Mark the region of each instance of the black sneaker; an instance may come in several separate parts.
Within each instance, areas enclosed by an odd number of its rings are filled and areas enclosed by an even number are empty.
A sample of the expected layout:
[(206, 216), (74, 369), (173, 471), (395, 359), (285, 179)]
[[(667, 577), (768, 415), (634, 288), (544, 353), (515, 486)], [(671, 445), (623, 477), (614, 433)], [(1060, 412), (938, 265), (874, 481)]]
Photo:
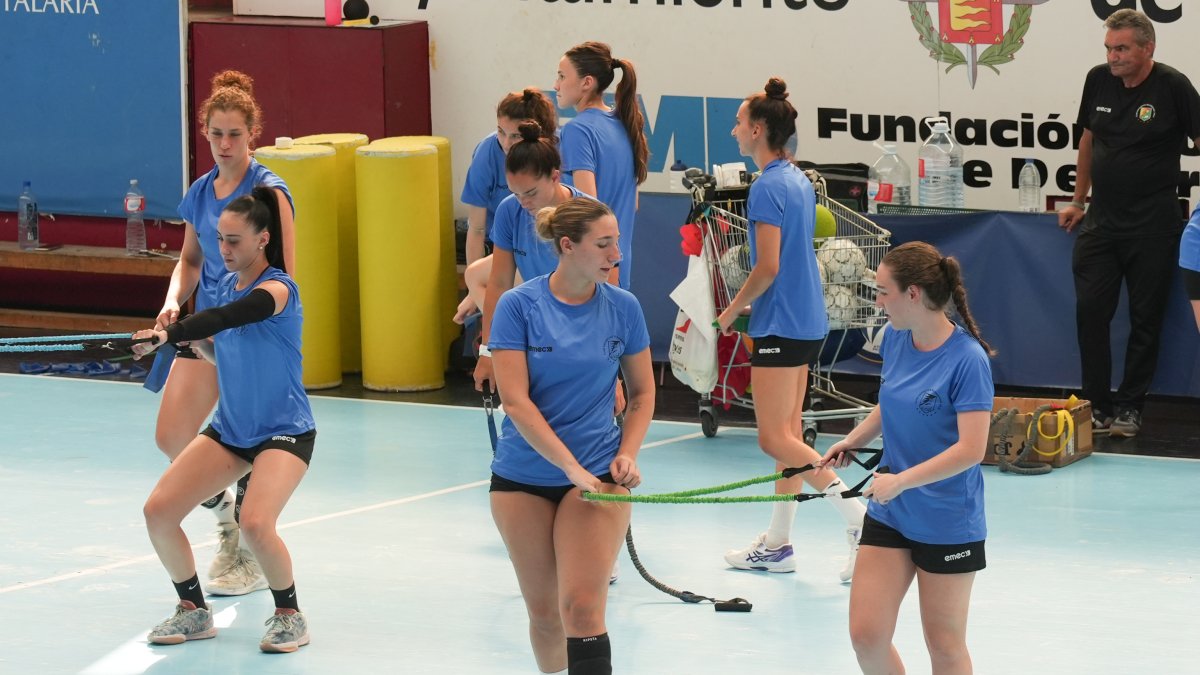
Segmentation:
[(1113, 418), (1098, 410), (1093, 410), (1092, 422), (1093, 430), (1098, 431), (1108, 431), (1113, 423)]
[(1141, 423), (1141, 413), (1133, 409), (1127, 409), (1120, 412), (1117, 418), (1112, 421), (1109, 431), (1110, 437), (1131, 438), (1137, 435), (1140, 429)]

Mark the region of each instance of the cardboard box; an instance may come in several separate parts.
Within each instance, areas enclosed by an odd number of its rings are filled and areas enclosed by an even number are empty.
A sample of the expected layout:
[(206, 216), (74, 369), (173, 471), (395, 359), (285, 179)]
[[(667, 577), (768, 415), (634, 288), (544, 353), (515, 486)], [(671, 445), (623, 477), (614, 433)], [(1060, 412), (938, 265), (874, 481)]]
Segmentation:
[[(1065, 432), (1058, 434), (1059, 421), (1054, 414), (1044, 415), (1040, 421), (1041, 435), (1035, 429), (1031, 433), (1038, 437), (1036, 449), (1046, 453), (1055, 453), (1051, 457), (1031, 452), (1026, 460), (1049, 464), (1056, 468), (1068, 465), (1091, 454), (1093, 450), (1092, 411), (1090, 401), (1077, 401), (1069, 411), (1074, 422), (1074, 432), (1064, 443)], [(1061, 399), (1042, 399), (1011, 397), (995, 397), (992, 414), (1004, 409), (1016, 408), (1018, 412), (1014, 417), (1009, 438), (1008, 460), (1014, 461), (1022, 449), (1035, 410), (1046, 403), (1064, 409), (1069, 401)], [(993, 425), (988, 451), (983, 461), (984, 464), (997, 464), (998, 428)]]

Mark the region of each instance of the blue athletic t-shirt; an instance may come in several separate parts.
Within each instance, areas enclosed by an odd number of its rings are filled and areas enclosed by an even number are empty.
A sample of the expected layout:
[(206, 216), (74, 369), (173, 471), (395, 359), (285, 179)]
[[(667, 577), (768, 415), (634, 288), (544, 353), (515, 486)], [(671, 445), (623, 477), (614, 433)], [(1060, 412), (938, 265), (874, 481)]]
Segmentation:
[[(882, 413), (883, 463), (895, 474), (932, 458), (958, 441), (957, 413), (973, 411), (992, 411), (994, 389), (988, 356), (977, 340), (958, 325), (942, 346), (928, 352), (918, 351), (913, 344), (911, 331), (895, 329), (887, 325), (880, 352), (883, 359), (879, 403)], [(867, 511), (871, 517), (897, 530), (909, 539), (927, 544), (959, 544), (980, 541), (986, 538), (982, 470), (978, 464), (956, 475), (924, 486), (908, 489), (884, 506), (870, 500)]]
[(505, 168), (506, 156), (497, 137), (497, 132), (492, 132), (477, 145), (473, 152), (460, 199), (463, 204), (486, 208), (487, 212), (485, 229), (485, 238), (490, 241), (494, 241), (492, 230), (496, 212), (501, 202), (511, 194), (507, 186)]
[(592, 171), (595, 177), (598, 194), (593, 196), (611, 208), (617, 219), (620, 233), (619, 246), (622, 256), (619, 268), (619, 284), (621, 288), (629, 289), (632, 265), (632, 252), (638, 187), (634, 170), (632, 146), (625, 128), (615, 112), (590, 107), (562, 126), (560, 148), (562, 159), (563, 182), (573, 186), (572, 172), (578, 170)]
[(219, 403), (211, 424), (225, 443), (244, 448), (253, 447), (275, 435), (295, 435), (313, 430), (315, 425), (307, 396), (301, 381), (301, 331), (303, 313), (296, 284), (285, 272), (269, 266), (256, 282), (236, 291), (237, 273), (229, 273), (219, 282), (217, 307), (242, 299), (263, 282), (273, 280), (283, 283), (290, 291), (283, 311), (265, 320), (222, 331), (214, 336), (219, 390)]
[[(529, 396), (552, 429), (585, 469), (595, 475), (606, 473), (619, 448), (622, 430), (614, 423), (615, 387), (621, 356), (637, 354), (649, 347), (649, 336), (640, 304), (631, 293), (607, 284), (597, 284), (594, 296), (582, 305), (570, 305), (557, 300), (549, 290), (549, 274), (528, 281), (502, 295), (497, 306), (489, 340), (490, 350), (520, 350), (526, 352), (529, 378)], [(541, 486), (562, 486), (571, 484), (564, 472), (549, 462), (522, 438), (510, 418), (505, 418), (491, 469), (495, 474), (512, 481)]]
[(815, 225), (815, 193), (811, 183), (801, 170), (787, 160), (779, 159), (768, 164), (751, 186), (747, 200), (748, 240), (751, 266), (757, 262), (755, 224), (759, 222), (781, 228), (778, 274), (764, 293), (752, 303), (748, 334), (752, 337), (774, 336), (798, 340), (822, 340), (829, 331), (820, 276), (812, 243)]
[(1184, 230), (1180, 243), (1179, 266), (1185, 269), (1193, 271), (1200, 271), (1200, 206), (1199, 204), (1192, 214)]
[(247, 171), (238, 187), (224, 199), (216, 199), (213, 185), (219, 170), (214, 168), (192, 184), (177, 209), (182, 218), (194, 226), (204, 257), (201, 276), (195, 294), (196, 312), (216, 306), (217, 283), (227, 274), (217, 240), (217, 224), (222, 210), (234, 199), (250, 193), (254, 187), (261, 185), (282, 190), (294, 210), (294, 201), (287, 186), (281, 178), (252, 158)]
[[(517, 268), (523, 279), (532, 279), (536, 277), (549, 274), (557, 268), (558, 256), (552, 242), (540, 239), (536, 231), (534, 214), (521, 207), (516, 195), (510, 195), (498, 207), (492, 233), (492, 240), (495, 247), (512, 253)], [(592, 197), (568, 185), (571, 197)]]

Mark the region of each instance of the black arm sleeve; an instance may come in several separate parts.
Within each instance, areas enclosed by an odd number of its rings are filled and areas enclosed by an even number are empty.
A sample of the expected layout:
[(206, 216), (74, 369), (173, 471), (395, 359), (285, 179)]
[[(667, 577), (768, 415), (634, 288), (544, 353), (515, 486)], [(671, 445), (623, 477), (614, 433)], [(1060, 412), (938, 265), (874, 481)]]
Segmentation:
[(169, 326), (165, 329), (168, 343), (175, 343), (202, 339), (210, 337), (224, 330), (262, 321), (275, 315), (275, 299), (269, 292), (261, 288), (256, 288), (244, 297), (231, 303), (199, 312)]

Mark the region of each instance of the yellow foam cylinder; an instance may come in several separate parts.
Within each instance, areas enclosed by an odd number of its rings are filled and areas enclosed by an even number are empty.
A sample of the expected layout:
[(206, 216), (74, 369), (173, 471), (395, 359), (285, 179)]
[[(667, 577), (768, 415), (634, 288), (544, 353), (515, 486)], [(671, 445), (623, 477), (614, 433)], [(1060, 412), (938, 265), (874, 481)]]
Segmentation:
[(341, 368), (342, 373), (357, 373), (362, 371), (358, 267), (358, 239), (355, 154), (357, 148), (367, 144), (369, 139), (366, 135), (355, 133), (331, 133), (306, 136), (295, 139), (294, 144), (326, 146), (335, 150), (337, 179), (338, 261), (338, 277), (340, 320)]
[(290, 147), (269, 146), (256, 149), (255, 158), (281, 178), (288, 186), (295, 204), (295, 270), (288, 270), (299, 287), (304, 316), (302, 331), (302, 382), (307, 389), (329, 388), (342, 384), (338, 278), (338, 230), (336, 154), (332, 148), (313, 145), (297, 145)]
[(440, 268), (438, 149), (431, 144), (394, 138), (373, 142), (355, 150), (359, 236), (359, 271), (363, 380), (365, 388), (383, 391), (415, 391), (444, 387), (446, 351), (441, 324), (442, 301)]
[[(407, 143), (426, 143), (434, 146), (438, 152), (438, 171), (439, 217), (438, 221), (441, 292), (440, 301), (441, 312), (440, 316), (444, 346), (448, 347), (462, 332), (462, 327), (454, 323), (452, 318), (457, 308), (459, 291), (455, 243), (454, 202), (451, 157), (451, 144), (447, 138), (438, 136), (405, 136), (379, 140), (386, 147), (388, 142)], [(443, 351), (444, 357), (449, 355), (448, 349)]]

